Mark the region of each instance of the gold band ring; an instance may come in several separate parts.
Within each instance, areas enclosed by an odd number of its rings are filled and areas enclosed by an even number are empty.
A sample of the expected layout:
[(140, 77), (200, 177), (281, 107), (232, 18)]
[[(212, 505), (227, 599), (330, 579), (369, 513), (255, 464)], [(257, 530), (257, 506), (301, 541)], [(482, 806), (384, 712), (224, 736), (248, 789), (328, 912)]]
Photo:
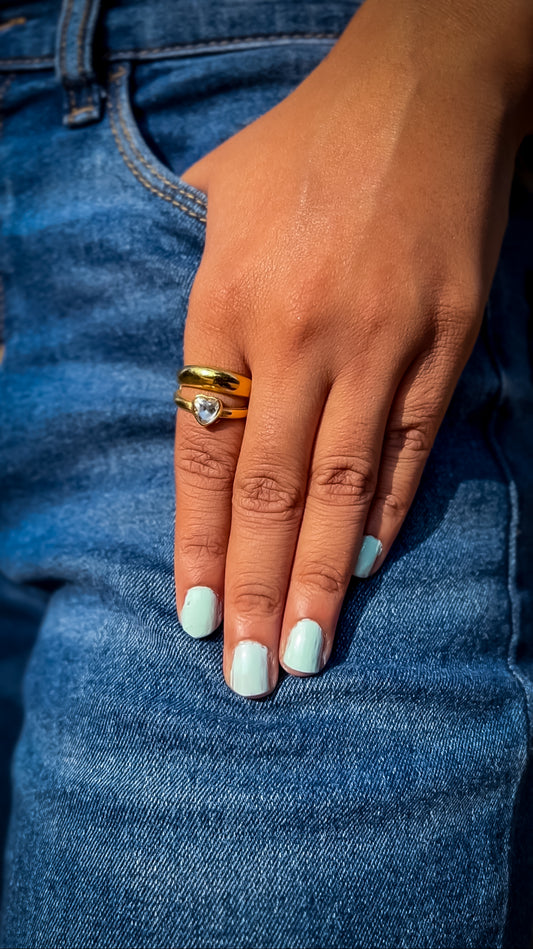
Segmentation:
[(248, 411), (247, 407), (231, 408), (226, 406), (219, 398), (212, 396), (197, 395), (190, 401), (181, 396), (181, 387), (188, 386), (217, 392), (228, 393), (248, 398), (251, 388), (251, 379), (238, 373), (232, 372), (215, 367), (205, 367), (194, 365), (186, 365), (177, 374), (179, 386), (174, 395), (174, 400), (177, 406), (191, 412), (202, 426), (208, 426), (221, 419), (238, 419), (246, 417)]
[(179, 408), (183, 408), (192, 413), (200, 424), (205, 427), (212, 424), (220, 419), (232, 418), (233, 419), (246, 417), (248, 411), (247, 407), (241, 408), (227, 408), (217, 397), (211, 396), (196, 395), (192, 401), (187, 400), (181, 396), (179, 388), (174, 395), (174, 401)]
[(179, 386), (191, 386), (203, 389), (247, 397), (250, 393), (252, 379), (243, 375), (214, 367), (205, 367), (194, 365), (186, 365), (177, 374)]

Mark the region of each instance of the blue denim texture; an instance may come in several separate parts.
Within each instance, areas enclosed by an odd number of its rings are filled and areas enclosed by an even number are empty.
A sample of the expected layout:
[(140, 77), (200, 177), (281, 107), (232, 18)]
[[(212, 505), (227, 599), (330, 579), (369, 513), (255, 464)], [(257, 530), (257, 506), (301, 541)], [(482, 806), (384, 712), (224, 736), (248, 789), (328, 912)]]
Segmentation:
[(175, 372), (180, 365), (188, 297), (204, 248), (207, 198), (180, 180), (180, 171), (282, 99), (321, 61), (355, 10), (355, 4), (213, 0), (105, 4), (95, 31), (96, 76), (107, 92), (100, 119), (75, 128), (63, 124), (68, 98), (53, 62), (60, 5), (39, 1), (0, 6), (2, 20), (25, 15), (27, 22), (0, 33), (0, 88), (2, 92), (0, 269), (5, 297), (5, 357), (0, 370), (0, 541), (1, 663), (6, 752), (20, 725), (15, 683), (32, 628), (37, 632), (23, 680), (24, 721), (13, 759), (11, 815), (6, 849), (1, 944), (5, 947), (527, 947), (531, 900), (530, 801), (532, 681), (532, 389), (533, 209), (531, 140), (524, 140), (513, 188), (509, 221), (480, 336), (459, 382), (408, 518), (381, 572), (369, 581), (352, 580), (344, 602), (331, 661), (321, 675), (307, 680), (282, 674), (273, 695), (253, 703), (228, 690), (222, 676), (222, 633), (200, 642), (185, 635), (176, 617), (173, 576), (173, 460)]

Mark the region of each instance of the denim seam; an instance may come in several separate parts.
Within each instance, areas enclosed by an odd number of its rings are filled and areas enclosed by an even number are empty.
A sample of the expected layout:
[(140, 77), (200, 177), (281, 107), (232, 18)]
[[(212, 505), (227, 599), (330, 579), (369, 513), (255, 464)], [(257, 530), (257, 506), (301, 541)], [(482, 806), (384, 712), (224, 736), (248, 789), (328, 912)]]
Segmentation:
[(14, 17), (7, 21), (0, 23), (0, 32), (3, 32), (15, 26), (19, 25), (23, 25), (27, 22), (27, 18), (24, 16), (17, 16), (19, 17)]
[(340, 34), (335, 32), (313, 33), (297, 33), (267, 34), (261, 34), (242, 37), (219, 38), (183, 44), (176, 44), (159, 47), (149, 47), (144, 49), (108, 51), (105, 55), (109, 58), (119, 56), (129, 58), (133, 58), (138, 55), (163, 53), (208, 47), (223, 47), (245, 43), (266, 42), (288, 39), (300, 39), (305, 40), (326, 39), (337, 40)]
[[(110, 96), (110, 106), (112, 103), (112, 109), (116, 106), (120, 127), (131, 149), (135, 158), (139, 161), (158, 179), (176, 193), (181, 194), (187, 197), (202, 210), (206, 210), (206, 202), (187, 189), (182, 188), (177, 185), (161, 174), (158, 171), (140, 152), (133, 141), (130, 132), (127, 127), (120, 103), (119, 92), (118, 90), (116, 97)], [(126, 68), (121, 68), (110, 76), (113, 93), (119, 89), (119, 82), (126, 74)], [(146, 184), (145, 178), (141, 178), (142, 182)], [(180, 204), (178, 206), (184, 209), (185, 206)], [(202, 221), (206, 218), (200, 218)]]
[(94, 103), (91, 101), (88, 105), (81, 107), (75, 108), (71, 108), (68, 114), (67, 118), (71, 118), (75, 117), (80, 114), (87, 112), (94, 112)]
[(67, 88), (67, 92), (69, 101), (69, 111), (67, 115), (67, 120), (74, 118), (78, 115), (88, 112), (94, 113), (95, 104), (92, 96), (92, 92), (89, 93), (87, 104), (83, 106), (77, 107), (73, 91), (71, 88)]
[(21, 57), (6, 59), (0, 59), (0, 68), (7, 66), (10, 67), (20, 65), (28, 65), (36, 63), (42, 63), (53, 68), (54, 64), (54, 57), (49, 55), (36, 57)]
[(65, 16), (62, 25), (60, 44), (60, 51), (59, 62), (61, 72), (65, 78), (67, 74), (66, 59), (67, 31), (72, 13), (73, 5), (74, 0), (68, 0), (68, 4), (65, 12)]
[[(103, 55), (107, 60), (125, 59), (132, 59), (142, 56), (184, 51), (204, 48), (231, 47), (232, 45), (251, 44), (258, 42), (272, 42), (287, 39), (310, 40), (324, 39), (337, 40), (340, 34), (336, 32), (312, 33), (297, 33), (271, 34), (259, 34), (255, 36), (237, 37), (199, 41), (192, 43), (128, 50), (107, 50)], [(46, 55), (35, 57), (20, 57), (4, 59), (0, 59), (0, 68), (8, 66), (21, 66), (39, 63), (53, 66), (54, 60), (53, 56)]]
[[(487, 305), (487, 338), (491, 357), (499, 382), (499, 399), (489, 423), (489, 435), (490, 443), (507, 482), (508, 500), (511, 515), (508, 534), (507, 555), (507, 588), (510, 607), (510, 624), (511, 628), (506, 656), (506, 665), (523, 696), (525, 716), (526, 735), (524, 763), (514, 789), (513, 808), (527, 765), (530, 750), (532, 718), (528, 693), (521, 673), (514, 661), (514, 657), (520, 634), (520, 607), (517, 601), (516, 584), (516, 563), (517, 559), (516, 540), (519, 527), (519, 514), (518, 491), (504, 451), (497, 437), (496, 430), (496, 418), (503, 404), (504, 378), (492, 332), (492, 306), (489, 298)], [(510, 897), (510, 859), (512, 824), (511, 819), (507, 841), (507, 893), (502, 918), (499, 946), (502, 945), (507, 923)]]
[[(175, 183), (172, 182), (158, 171), (141, 153), (134, 143), (124, 117), (120, 104), (120, 101), (117, 95), (117, 110), (119, 114), (120, 122), (121, 127), (134, 155), (153, 175), (172, 190), (188, 197), (203, 209), (207, 208), (206, 202), (187, 189), (182, 188)], [(118, 84), (118, 80), (126, 75), (126, 69), (123, 67), (111, 76), (110, 79)]]
[[(76, 108), (76, 101), (73, 90), (68, 84), (69, 80), (66, 58), (68, 33), (73, 7), (74, 0), (69, 0), (62, 26), (60, 46), (60, 70), (63, 76), (69, 104), (69, 112), (66, 119), (74, 118), (84, 112), (91, 111), (95, 108), (91, 91), (89, 93), (87, 106)], [(81, 78), (85, 75), (83, 68), (83, 45), (91, 0), (86, 0), (77, 37), (77, 65)]]
[[(77, 63), (78, 71), (82, 77), (86, 75), (83, 61), (84, 45), (86, 36), (86, 32), (90, 8), (90, 0), (86, 0), (84, 7), (77, 38)], [(91, 100), (91, 105), (93, 105)]]
[(111, 130), (121, 157), (134, 176), (151, 192), (181, 210), (186, 214), (205, 223), (206, 219), (206, 215), (201, 215), (189, 208), (184, 204), (176, 200), (169, 195), (156, 188), (147, 180), (133, 163), (125, 151), (121, 143), (118, 130), (114, 118), (114, 107), (110, 99), (109, 102), (109, 115)]

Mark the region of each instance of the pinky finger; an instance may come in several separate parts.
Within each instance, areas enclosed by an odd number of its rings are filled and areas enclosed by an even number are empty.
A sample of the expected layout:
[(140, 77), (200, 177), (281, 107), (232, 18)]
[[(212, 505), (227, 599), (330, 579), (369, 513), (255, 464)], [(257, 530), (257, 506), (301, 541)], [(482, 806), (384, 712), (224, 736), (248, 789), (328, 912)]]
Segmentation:
[(440, 385), (435, 386), (436, 371), (435, 364), (426, 357), (411, 367), (399, 387), (390, 412), (384, 439), (376, 488), (366, 521), (363, 542), (354, 571), (356, 577), (365, 578), (377, 571), (384, 561), (400, 529), (414, 499), (424, 468), (453, 391), (455, 379), (450, 379), (449, 371), (440, 373)]

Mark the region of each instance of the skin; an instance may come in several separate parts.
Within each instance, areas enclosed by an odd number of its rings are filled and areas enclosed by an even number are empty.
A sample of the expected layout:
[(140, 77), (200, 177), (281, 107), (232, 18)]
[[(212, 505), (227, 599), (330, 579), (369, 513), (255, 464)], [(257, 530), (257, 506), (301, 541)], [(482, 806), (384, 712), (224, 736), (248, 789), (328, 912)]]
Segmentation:
[[(322, 668), (331, 652), (338, 618), (364, 534), (381, 539), (383, 549), (371, 573), (382, 565), (409, 509), (440, 424), (478, 334), (505, 231), (516, 150), (533, 120), (533, 3), (524, 0), (366, 0), (326, 58), (286, 99), (188, 168), (181, 177), (209, 195), (205, 249), (190, 295), (184, 342), (184, 363), (226, 367), (253, 378), (247, 421), (224, 421), (204, 430), (188, 412), (177, 412), (175, 573), (178, 616), (189, 586), (208, 585), (219, 595), (224, 611), (224, 677), (229, 687), (233, 650), (242, 639), (267, 646), (271, 691), (275, 686), (290, 628), (304, 616), (319, 623), (325, 635)], [(227, 404), (242, 405), (242, 399), (223, 397)]]

